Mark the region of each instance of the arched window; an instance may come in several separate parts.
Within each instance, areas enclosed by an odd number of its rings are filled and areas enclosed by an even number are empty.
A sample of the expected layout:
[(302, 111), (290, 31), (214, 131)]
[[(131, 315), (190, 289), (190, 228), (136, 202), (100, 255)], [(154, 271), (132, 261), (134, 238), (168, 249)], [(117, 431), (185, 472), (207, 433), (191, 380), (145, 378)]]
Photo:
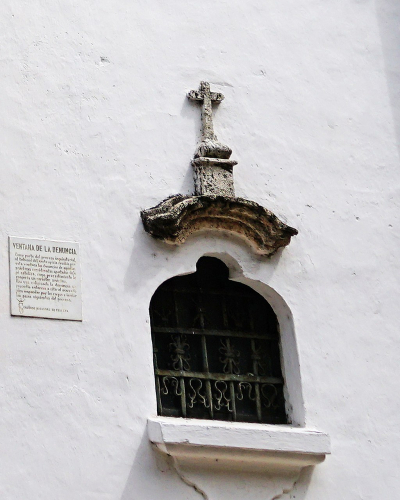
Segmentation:
[(277, 317), (269, 304), (262, 296), (246, 285), (229, 280), (229, 270), (223, 262), (213, 257), (202, 257), (197, 264), (197, 271), (192, 274), (172, 278), (163, 283), (154, 294), (150, 306), (158, 414), (166, 416), (280, 424), (287, 422), (283, 392), (283, 380), (280, 359), (280, 341)]

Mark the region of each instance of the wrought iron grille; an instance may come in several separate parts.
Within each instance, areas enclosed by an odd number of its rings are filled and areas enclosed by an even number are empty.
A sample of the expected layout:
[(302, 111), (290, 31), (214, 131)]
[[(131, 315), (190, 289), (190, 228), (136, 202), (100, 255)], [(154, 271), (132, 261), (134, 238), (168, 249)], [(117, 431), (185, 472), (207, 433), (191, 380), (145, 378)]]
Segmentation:
[(283, 380), (280, 363), (280, 344), (277, 318), (271, 307), (265, 299), (249, 287), (229, 280), (229, 270), (219, 259), (204, 256), (198, 261), (196, 273), (169, 279), (158, 288), (151, 301), (150, 308), (158, 414), (166, 416), (267, 423), (287, 423), (283, 393)]

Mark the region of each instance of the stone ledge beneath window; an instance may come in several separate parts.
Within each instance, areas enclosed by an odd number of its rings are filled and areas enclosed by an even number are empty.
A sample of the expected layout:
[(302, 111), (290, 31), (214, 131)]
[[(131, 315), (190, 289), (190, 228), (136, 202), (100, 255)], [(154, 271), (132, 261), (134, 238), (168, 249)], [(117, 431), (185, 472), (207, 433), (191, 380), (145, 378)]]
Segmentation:
[(330, 453), (330, 440), (327, 434), (302, 428), (294, 428), (289, 426), (201, 420), (165, 417), (150, 417), (148, 421), (148, 433), (150, 441), (162, 452), (175, 458), (180, 464), (188, 466), (203, 467), (217, 466), (226, 469), (274, 471), (288, 472), (300, 471), (303, 467), (317, 464), (323, 461), (326, 455)]

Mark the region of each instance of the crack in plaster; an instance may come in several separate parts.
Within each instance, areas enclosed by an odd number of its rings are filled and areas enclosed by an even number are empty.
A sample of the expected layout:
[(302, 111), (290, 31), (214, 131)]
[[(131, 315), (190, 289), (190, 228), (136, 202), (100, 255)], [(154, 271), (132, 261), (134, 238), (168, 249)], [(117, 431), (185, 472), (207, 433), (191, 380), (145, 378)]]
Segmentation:
[(192, 488), (203, 497), (204, 500), (209, 500), (209, 498), (205, 491), (201, 489), (201, 488), (184, 476), (183, 472), (180, 470), (176, 461), (173, 457), (170, 457), (172, 466), (181, 480), (188, 486)]
[(285, 495), (290, 493), (293, 492), (294, 488), (295, 488), (296, 484), (300, 478), (302, 470), (300, 470), (300, 471), (294, 480), (292, 485), (288, 488), (284, 488), (281, 493), (274, 496), (271, 500), (276, 500), (280, 499)]
[[(178, 464), (175, 458), (169, 455), (168, 460), (179, 477), (182, 481), (184, 483), (188, 486), (192, 488), (203, 497), (204, 500), (210, 500), (209, 496), (207, 495), (205, 491), (192, 481), (187, 478), (179, 468)], [(292, 493), (295, 487), (301, 476), (301, 469), (294, 479), (292, 485), (287, 488), (284, 488), (281, 493), (278, 494), (271, 498), (271, 500), (277, 500), (282, 499), (284, 495)]]

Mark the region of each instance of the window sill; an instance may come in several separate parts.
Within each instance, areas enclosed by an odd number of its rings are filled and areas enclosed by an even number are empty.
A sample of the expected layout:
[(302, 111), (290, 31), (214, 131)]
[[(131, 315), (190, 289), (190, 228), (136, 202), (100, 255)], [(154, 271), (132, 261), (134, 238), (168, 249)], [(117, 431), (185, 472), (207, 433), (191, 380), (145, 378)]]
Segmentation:
[(173, 457), (181, 464), (191, 466), (218, 466), (231, 469), (299, 471), (306, 466), (318, 464), (324, 460), (326, 455), (330, 453), (330, 440), (328, 435), (322, 432), (282, 425), (257, 424), (189, 419), (166, 417), (149, 417), (148, 422), (148, 433), (150, 441), (162, 452)]

